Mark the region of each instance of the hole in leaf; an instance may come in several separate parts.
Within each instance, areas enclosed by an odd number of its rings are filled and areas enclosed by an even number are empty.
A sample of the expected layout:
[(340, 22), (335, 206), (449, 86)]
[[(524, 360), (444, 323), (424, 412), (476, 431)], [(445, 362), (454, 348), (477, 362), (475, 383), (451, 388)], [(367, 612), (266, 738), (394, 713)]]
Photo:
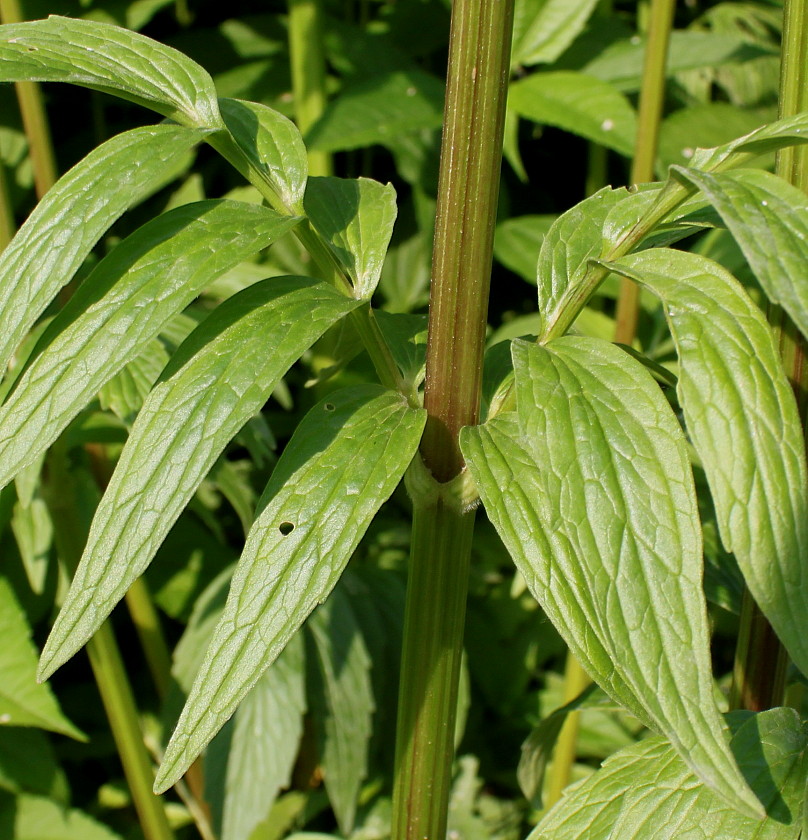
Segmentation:
[(279, 530), (282, 535), (285, 536), (289, 534), (293, 531), (295, 527), (293, 523), (286, 521), (288, 522), (282, 522), (279, 526)]
[(334, 412), (335, 408), (334, 404), (330, 403), (325, 403), (324, 406), (324, 410), (330, 412)]
[(38, 49), (38, 48), (33, 46), (29, 46), (25, 49), (30, 52), (37, 51)]

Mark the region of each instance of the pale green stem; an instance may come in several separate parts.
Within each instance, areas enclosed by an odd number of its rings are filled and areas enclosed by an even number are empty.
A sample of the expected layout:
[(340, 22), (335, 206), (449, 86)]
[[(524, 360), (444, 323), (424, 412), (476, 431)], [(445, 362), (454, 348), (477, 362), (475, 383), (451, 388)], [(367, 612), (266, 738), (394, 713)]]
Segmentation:
[[(292, 88), (297, 125), (304, 137), (308, 131), (322, 116), (327, 103), (325, 54), (323, 40), (322, 11), (319, 0), (288, 0), (288, 22)], [(316, 151), (308, 151), (309, 175), (330, 175), (332, 170), (330, 153)]]
[(0, 253), (4, 250), (13, 237), (16, 229), (13, 211), (10, 199), (5, 164), (1, 157), (0, 160)]
[[(643, 74), (640, 94), (636, 143), (630, 179), (632, 184), (639, 184), (653, 180), (660, 124), (664, 102), (666, 62), (676, 0), (652, 0), (650, 10)], [(620, 292), (617, 305), (616, 318), (615, 341), (631, 346), (635, 338), (639, 313), (639, 287), (629, 278), (621, 278)]]
[[(137, 710), (129, 681), (110, 625), (106, 621), (87, 644), (87, 650), (94, 675), (109, 722), (144, 835), (147, 840), (173, 840), (162, 802), (152, 791), (154, 771), (142, 737)], [(83, 516), (76, 503), (77, 493), (67, 461), (68, 457), (63, 444), (58, 441), (51, 449), (48, 461), (47, 495), (49, 507), (55, 528), (55, 540), (60, 559), (71, 573), (78, 565), (86, 539), (86, 530), (82, 526)]]
[(513, 0), (456, 0), (453, 4), (431, 289), (425, 401), (429, 419), (420, 452), (433, 480), (426, 498), (412, 487), (414, 514), (398, 712), (392, 824), (392, 840), (445, 840), (469, 563), (474, 523), (474, 513), (465, 512), (445, 483), (459, 474), (464, 464), (457, 440), (460, 428), (478, 421), (481, 377), (494, 228), (498, 192), (513, 10)]
[(170, 656), (161, 627), (159, 618), (145, 580), (141, 577), (132, 583), (125, 597), (128, 610), (142, 646), (151, 675), (160, 699), (165, 699), (171, 682), (171, 665)]

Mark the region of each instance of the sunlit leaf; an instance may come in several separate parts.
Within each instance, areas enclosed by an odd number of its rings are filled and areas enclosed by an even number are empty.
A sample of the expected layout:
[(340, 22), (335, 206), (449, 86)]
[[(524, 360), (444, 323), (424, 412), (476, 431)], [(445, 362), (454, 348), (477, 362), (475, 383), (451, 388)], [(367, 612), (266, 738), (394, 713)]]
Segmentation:
[(531, 590), (585, 669), (608, 693), (644, 721), (666, 734), (698, 776), (736, 806), (754, 813), (757, 804), (739, 774), (728, 748), (713, 694), (708, 631), (702, 584), (701, 547), (696, 500), (684, 435), (659, 388), (644, 367), (610, 343), (571, 336), (553, 341), (546, 348), (517, 341), (513, 346), (518, 418), (506, 414), (483, 426), (462, 430), (461, 446), (488, 513)]
[(336, 293), (327, 285), (304, 278), (274, 278), (250, 287), (221, 305), (181, 346), (142, 408), (93, 523), (82, 560), (42, 655), (41, 673), (51, 673), (87, 641), (136, 578), (145, 570), (168, 532), (229, 441), (252, 415), (258, 412), (288, 368), (325, 330), (359, 303)]
[(315, 606), (326, 598), (381, 504), (396, 487), (418, 446), (425, 419), (423, 411), (409, 408), (399, 395), (370, 385), (335, 392), (308, 413), (282, 455), (259, 505), (258, 514), (233, 579), (228, 603), (167, 751), (155, 787), (164, 791), (183, 773), (286, 644)]
[(50, 445), (69, 422), (113, 375), (139, 354), (166, 322), (191, 302), (211, 279), (276, 240), (299, 221), (296, 217), (282, 217), (267, 208), (228, 201), (205, 201), (183, 206), (150, 221), (124, 241), (96, 267), (44, 333), (37, 352), (0, 411), (0, 487)]
[(738, 282), (720, 265), (696, 254), (656, 248), (625, 257), (613, 268), (645, 285), (662, 299), (679, 357), (678, 395), (690, 436), (702, 462), (715, 505), (722, 541), (728, 550), (734, 552), (751, 592), (800, 669), (808, 674), (808, 640), (801, 628), (802, 617), (808, 612), (808, 571), (803, 560), (808, 550), (808, 483), (801, 426), (793, 394), (784, 374), (770, 328)]
[(596, 0), (517, 0), (514, 11), (514, 31), (511, 61), (512, 66), (517, 65), (529, 66), (540, 63), (549, 63), (558, 58), (582, 30), (597, 4)]

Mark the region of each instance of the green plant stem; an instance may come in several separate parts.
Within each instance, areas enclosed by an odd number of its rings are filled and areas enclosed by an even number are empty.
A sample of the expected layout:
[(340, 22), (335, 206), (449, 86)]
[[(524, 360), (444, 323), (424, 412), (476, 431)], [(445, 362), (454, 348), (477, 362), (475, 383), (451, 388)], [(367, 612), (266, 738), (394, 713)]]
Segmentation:
[[(29, 145), (29, 151), (33, 167), (36, 193), (40, 199), (56, 181), (57, 175), (54, 152), (40, 87), (35, 82), (19, 82), (15, 84), (25, 132)], [(18, 0), (0, 0), (0, 20), (4, 23), (18, 23), (24, 19)]]
[[(86, 645), (91, 665), (122, 763), (141, 825), (146, 840), (173, 840), (161, 799), (153, 794), (154, 772), (143, 740), (134, 698), (111, 627), (106, 621)], [(78, 564), (86, 539), (82, 513), (77, 504), (77, 489), (71, 476), (67, 460), (68, 456), (61, 442), (57, 442), (51, 450), (48, 460), (48, 502), (55, 529), (55, 539), (60, 558), (71, 575)]]
[(125, 598), (128, 610), (144, 652), (149, 669), (160, 700), (165, 699), (171, 682), (171, 669), (170, 656), (157, 613), (145, 580), (141, 577), (134, 581), (127, 592)]
[[(743, 598), (738, 642), (735, 655), (730, 703), (733, 708), (764, 710), (781, 704), (785, 695), (787, 660), (786, 651), (747, 589)], [(787, 117), (808, 110), (808, 2), (804, 0), (785, 0), (780, 86), (779, 117)], [(808, 430), (808, 349), (804, 338), (781, 307), (770, 303), (767, 314), (779, 344), (781, 358), (795, 394), (804, 430)], [(778, 152), (776, 170), (779, 175), (808, 194), (808, 149), (804, 145), (787, 148)]]
[(461, 427), (478, 421), (483, 353), (492, 257), (493, 232), (499, 185), (506, 89), (508, 78), (513, 9), (513, 0), (455, 0), (452, 11), (445, 116), (442, 142), (430, 307), (425, 402), (429, 417), (420, 453), (431, 475), (432, 490), (423, 498), (413, 491), (414, 516), (399, 697), (392, 823), (392, 840), (444, 840), (446, 833), (455, 723), (474, 513), (463, 510), (449, 489), (435, 482), (446, 482), (460, 473), (463, 463), (457, 437)]
[[(319, 0), (288, 0), (288, 24), (292, 90), (298, 127), (304, 136), (323, 114), (327, 100), (325, 55), (323, 41), (322, 11)], [(309, 175), (330, 175), (332, 170), (330, 153), (317, 151), (308, 151)]]
[[(580, 711), (574, 711), (568, 714), (558, 738), (553, 755), (553, 760), (550, 770), (548, 789), (545, 799), (545, 807), (549, 808), (560, 799), (563, 791), (571, 781), (572, 772), (577, 752), (577, 744), (580, 720)], [(572, 653), (568, 652), (567, 656), (564, 681), (564, 694), (563, 703), (566, 704), (577, 698), (592, 681)]]
[(9, 194), (8, 185), (4, 161), (0, 157), (0, 253), (4, 250), (13, 237), (16, 228)]
[[(635, 151), (630, 178), (632, 185), (653, 180), (655, 159), (657, 153), (659, 129), (664, 101), (665, 85), (665, 70), (675, 5), (675, 0), (652, 0), (650, 10), (647, 41), (639, 102), (638, 123)], [(616, 317), (615, 341), (631, 346), (635, 338), (639, 314), (639, 287), (629, 278), (621, 278)]]

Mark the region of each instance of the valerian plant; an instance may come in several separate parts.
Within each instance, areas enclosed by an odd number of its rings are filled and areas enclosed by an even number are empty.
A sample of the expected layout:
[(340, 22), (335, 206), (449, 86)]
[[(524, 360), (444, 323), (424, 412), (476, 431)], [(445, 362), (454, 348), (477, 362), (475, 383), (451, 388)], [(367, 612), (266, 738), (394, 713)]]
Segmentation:
[[(107, 383), (150, 353), (154, 340), (215, 278), (285, 237), (295, 236), (311, 257), (309, 276), (271, 277), (232, 295), (195, 327), (152, 381), (93, 520), (68, 594), (42, 654), (39, 676), (45, 680), (90, 640), (141, 574), (230, 441), (260, 409), (293, 364), (331, 327), (349, 322), (372, 360), (379, 381), (336, 391), (307, 412), (285, 449), (259, 502), (224, 606), (155, 780), (157, 792), (175, 785), (265, 673), (302, 657), (296, 634), (317, 606), (313, 650), (340, 608), (335, 586), (379, 508), (405, 478), (414, 509), (413, 564), (405, 632), (393, 816), (394, 838), (444, 836), (469, 546), (477, 502), (482, 504), (535, 598), (586, 670), (607, 694), (656, 734), (618, 753), (545, 816), (534, 838), (750, 837), (797, 838), (804, 827), (805, 725), (793, 708), (721, 717), (715, 698), (702, 579), (702, 537), (691, 461), (697, 458), (710, 486), (723, 543), (737, 558), (747, 585), (799, 670), (808, 675), (808, 643), (800, 621), (808, 610), (808, 487), (800, 419), (769, 325), (732, 274), (711, 260), (669, 247), (703, 225), (727, 226), (766, 290), (804, 332), (808, 326), (804, 271), (808, 254), (806, 196), (773, 174), (747, 167), (757, 155), (808, 142), (808, 113), (783, 119), (671, 169), (667, 180), (630, 190), (604, 188), (554, 221), (538, 253), (539, 334), (511, 342), (511, 365), (488, 388), (487, 414), (479, 418), (482, 347), (502, 128), (511, 21), (508, 2), (457, 3), (444, 144), (466, 162), (442, 167), (425, 397), (410, 330), (392, 316), (379, 320), (371, 304), (397, 213), (393, 189), (372, 180), (308, 176), (306, 150), (296, 126), (267, 106), (219, 97), (208, 74), (184, 54), (116, 26), (58, 18), (0, 27), (0, 81), (66, 81), (122, 97), (155, 110), (165, 121), (111, 138), (61, 177), (0, 256), (0, 366), (9, 367), (0, 414), (0, 484), (7, 484), (47, 456), (53, 482), (69, 454), (71, 423)], [(165, 179), (180, 157), (201, 142), (211, 145), (261, 193), (264, 206), (229, 200), (194, 201), (149, 220), (102, 258), (44, 328), (37, 323), (112, 224)], [(571, 333), (581, 309), (610, 273), (633, 279), (661, 301), (678, 356), (677, 374), (659, 380), (655, 365), (606, 341)], [(360, 779), (325, 776), (342, 832), (350, 832)]]

